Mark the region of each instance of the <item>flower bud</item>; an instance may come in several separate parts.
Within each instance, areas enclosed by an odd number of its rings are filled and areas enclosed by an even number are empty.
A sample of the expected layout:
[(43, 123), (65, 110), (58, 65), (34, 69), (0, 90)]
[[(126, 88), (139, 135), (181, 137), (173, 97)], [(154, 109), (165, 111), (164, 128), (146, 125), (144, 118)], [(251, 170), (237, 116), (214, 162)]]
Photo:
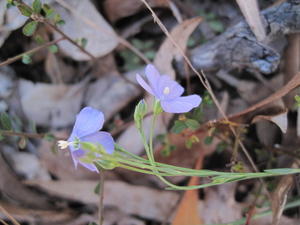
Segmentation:
[(142, 121), (144, 117), (147, 112), (147, 105), (144, 100), (141, 100), (137, 105), (135, 109), (134, 116), (135, 123), (138, 129), (141, 129)]

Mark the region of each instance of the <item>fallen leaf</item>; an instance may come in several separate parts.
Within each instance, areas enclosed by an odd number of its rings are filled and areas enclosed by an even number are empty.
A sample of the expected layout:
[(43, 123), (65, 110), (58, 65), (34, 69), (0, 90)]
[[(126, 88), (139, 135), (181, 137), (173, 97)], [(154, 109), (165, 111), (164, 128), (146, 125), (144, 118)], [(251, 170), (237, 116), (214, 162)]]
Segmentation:
[[(176, 213), (174, 219), (173, 217), (172, 225), (191, 225), (193, 224), (198, 225), (203, 224), (202, 220), (199, 215), (198, 212), (198, 203), (199, 199), (198, 194), (198, 190), (190, 190), (185, 192), (179, 204), (178, 205)], [(197, 161), (195, 168), (196, 169), (198, 170), (202, 168), (202, 165), (204, 154), (200, 152), (200, 155)], [(192, 177), (189, 182), (188, 186), (198, 185), (199, 183), (199, 177)]]
[[(173, 208), (179, 199), (178, 193), (171, 191), (163, 191), (152, 189), (147, 187), (130, 185), (120, 181), (109, 181), (105, 181), (104, 196), (104, 206), (118, 208), (126, 214), (137, 215), (143, 217), (160, 221), (165, 221)], [(98, 205), (99, 197), (93, 191), (98, 182), (96, 181), (80, 180), (82, 181), (33, 181), (25, 182), (29, 185), (41, 188), (51, 194), (63, 198), (80, 202), (87, 204)]]
[[(172, 66), (172, 60), (175, 58), (181, 57), (181, 54), (179, 50), (174, 46), (172, 41), (168, 38), (167, 38), (160, 47), (160, 48), (156, 55), (154, 62), (155, 65), (160, 72), (161, 74), (165, 74), (169, 75), (172, 79), (175, 79), (175, 72)], [(185, 51), (187, 44), (188, 39), (192, 33), (202, 20), (202, 18), (198, 17), (196, 17), (182, 22), (173, 29), (170, 34), (181, 48), (181, 49)]]
[(257, 0), (236, 0), (250, 28), (253, 32), (258, 40), (258, 41), (262, 41), (266, 38), (266, 34), (265, 29), (263, 25), (262, 18), (263, 18), (261, 14), (260, 16), (260, 12)]
[[(36, 209), (31, 209), (27, 207), (23, 207), (5, 203), (0, 201), (0, 205), (16, 220), (20, 223), (25, 222), (23, 223), (34, 224), (39, 224), (43, 225), (54, 224), (64, 225), (65, 223), (66, 222), (72, 220), (77, 217), (77, 213), (67, 209), (54, 210)], [(2, 216), (1, 210), (0, 213), (0, 218), (6, 219), (10, 219), (5, 216)]]
[(247, 121), (251, 115), (252, 112), (256, 110), (260, 109), (265, 106), (281, 98), (300, 85), (300, 73), (297, 73), (289, 82), (277, 91), (268, 97), (263, 100), (240, 112), (236, 114), (230, 116), (227, 118), (231, 121), (236, 121), (234, 122), (242, 121), (247, 124), (246, 120)]
[[(107, 15), (110, 21), (114, 22), (122, 18), (130, 16), (136, 13), (144, 8), (144, 7), (143, 3), (139, 0), (106, 0), (104, 3), (104, 7)], [(148, 1), (152, 8), (153, 7), (167, 7), (168, 5), (168, 1), (170, 0), (150, 0)]]
[(243, 205), (235, 201), (235, 197), (236, 183), (231, 183), (229, 184), (223, 184), (218, 186), (205, 189), (204, 196), (205, 194), (204, 200), (199, 202), (199, 210), (200, 214), (203, 219), (204, 224), (217, 224), (226, 223), (240, 219), (242, 215), (243, 211)]
[(112, 116), (126, 106), (141, 93), (141, 89), (134, 85), (128, 82), (123, 78), (125, 78), (136, 83), (135, 78), (137, 71), (132, 71), (119, 76), (117, 73), (113, 73), (107, 74), (103, 76), (89, 86), (86, 95), (84, 102), (88, 105), (98, 109), (104, 113), (106, 120), (110, 119)]
[[(92, 27), (86, 25), (85, 22), (71, 12), (62, 7), (58, 5), (55, 6), (56, 11), (61, 15), (62, 19), (67, 23), (60, 27), (60, 29), (74, 40), (79, 39), (85, 38), (87, 40), (87, 44), (84, 49), (96, 57), (100, 57), (105, 55), (113, 50), (118, 44), (118, 40), (116, 35), (113, 30), (103, 17), (97, 10), (93, 4), (89, 0), (85, 1), (77, 0), (66, 0), (66, 2), (72, 6), (76, 11), (92, 21), (94, 21), (95, 24), (103, 29), (103, 33), (100, 33)], [(90, 60), (90, 58), (79, 49), (70, 42), (65, 41), (58, 43), (61, 50), (70, 57), (75, 60), (79, 61)], [(60, 34), (55, 33), (55, 37), (59, 39)]]
[(255, 123), (262, 120), (266, 120), (272, 122), (278, 126), (284, 134), (285, 133), (287, 132), (288, 122), (287, 113), (288, 115), (288, 110), (284, 110), (284, 111), (274, 115), (259, 115), (255, 116), (252, 120), (252, 123)]
[(30, 189), (21, 183), (17, 178), (15, 174), (11, 170), (9, 166), (0, 153), (0, 169), (1, 173), (0, 182), (0, 190), (2, 195), (6, 197), (6, 199), (16, 202), (25, 207), (33, 208), (38, 209), (51, 209), (52, 207), (49, 200), (46, 196), (41, 193), (34, 192), (32, 189)]
[[(284, 67), (284, 80), (286, 84), (293, 76), (299, 72), (300, 68), (300, 35), (298, 34), (290, 34), (288, 37), (288, 45), (285, 51), (285, 57), (284, 55), (285, 60)], [(295, 89), (286, 95), (283, 99), (286, 105), (289, 109), (293, 109), (295, 104), (294, 96), (300, 93), (299, 89)]]
[(288, 175), (280, 178), (280, 180), (275, 190), (272, 194), (272, 199), (271, 197), (272, 203), (272, 215), (273, 213), (272, 225), (279, 225), (280, 223), (280, 219), (282, 215), (287, 199), (288, 196), (287, 196), (293, 186), (294, 182), (293, 176), (292, 175)]
[(29, 120), (34, 121), (38, 125), (43, 125), (53, 127), (61, 127), (71, 125), (75, 120), (75, 115), (79, 112), (81, 105), (85, 88), (89, 78), (88, 78), (75, 85), (54, 84), (36, 83), (31, 82), (26, 80), (20, 79), (18, 83), (18, 88), (21, 104), (24, 112), (26, 116)]

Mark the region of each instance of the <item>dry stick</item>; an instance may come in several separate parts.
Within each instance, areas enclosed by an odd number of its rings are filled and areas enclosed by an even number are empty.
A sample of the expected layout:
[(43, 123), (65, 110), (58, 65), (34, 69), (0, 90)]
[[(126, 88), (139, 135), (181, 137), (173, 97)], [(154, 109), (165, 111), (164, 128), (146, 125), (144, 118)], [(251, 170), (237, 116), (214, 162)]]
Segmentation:
[(11, 222), (15, 225), (20, 225), (20, 223), (11, 216), (0, 204), (0, 210), (7, 218), (11, 220)]
[(65, 37), (62, 37), (56, 40), (52, 40), (54, 41), (49, 42), (37, 47), (23, 53), (8, 59), (0, 63), (0, 67), (3, 66), (10, 64), (22, 58), (24, 54), (31, 54), (36, 52), (46, 47), (50, 46), (59, 42), (60, 41), (65, 40)]
[(84, 53), (87, 55), (94, 61), (96, 60), (96, 57), (94, 56), (86, 50), (72, 39), (57, 27), (47, 20), (45, 19), (44, 18), (43, 23), (49, 27), (50, 27), (54, 30), (60, 34), (67, 40), (82, 51)]
[[(16, 132), (12, 131), (0, 130), (0, 135), (7, 136), (17, 136), (25, 138), (31, 138), (40, 139), (44, 138), (47, 134), (43, 133), (30, 133)], [(65, 139), (62, 137), (53, 136), (53, 139), (56, 141)]]
[(104, 195), (104, 180), (105, 182), (104, 170), (100, 170), (99, 172), (100, 174), (99, 191), (99, 206), (98, 213), (99, 225), (102, 225), (103, 224), (104, 212), (104, 207), (103, 203)]
[(103, 32), (109, 35), (111, 35), (116, 36), (119, 42), (123, 45), (129, 49), (139, 57), (147, 64), (148, 64), (152, 63), (144, 56), (144, 54), (135, 47), (129, 42), (125, 39), (124, 39), (115, 33), (109, 31), (105, 29), (96, 24), (91, 20), (83, 16), (70, 5), (63, 0), (56, 0), (57, 4), (58, 3), (65, 8), (69, 10), (75, 15), (79, 18), (85, 23), (91, 27), (103, 33)]
[[(237, 135), (233, 127), (231, 126), (229, 121), (225, 113), (222, 109), (219, 102), (215, 96), (209, 82), (208, 81), (203, 71), (201, 71), (202, 77), (200, 74), (194, 67), (189, 59), (186, 55), (182, 48), (180, 47), (158, 17), (147, 2), (145, 1), (147, 0), (141, 0), (145, 5), (151, 13), (154, 19), (154, 20), (159, 26), (165, 34), (171, 41), (180, 52), (183, 57), (192, 70), (199, 78), (202, 84), (207, 90), (211, 96), (218, 109), (224, 118), (226, 122), (228, 122), (229, 127), (236, 138), (238, 136)], [(239, 139), (238, 142), (247, 158), (254, 170), (254, 171), (258, 172), (259, 171), (251, 157), (244, 145)], [(262, 178), (261, 180), (260, 178), (261, 182), (263, 182)], [(267, 191), (265, 184), (264, 186)], [(269, 195), (268, 191), (267, 194)]]
[(0, 222), (4, 225), (10, 225), (4, 221), (5, 220), (0, 219)]

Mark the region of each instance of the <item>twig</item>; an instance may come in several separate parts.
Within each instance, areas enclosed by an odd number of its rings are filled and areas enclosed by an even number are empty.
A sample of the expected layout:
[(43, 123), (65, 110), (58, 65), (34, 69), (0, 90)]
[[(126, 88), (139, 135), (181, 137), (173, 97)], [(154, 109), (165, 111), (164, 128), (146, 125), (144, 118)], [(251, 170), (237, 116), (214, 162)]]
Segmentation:
[[(0, 135), (7, 136), (17, 136), (27, 138), (32, 138), (41, 139), (45, 137), (47, 135), (43, 133), (32, 133), (16, 132), (12, 131), (0, 130)], [(52, 137), (56, 140), (60, 140), (65, 138), (61, 138), (54, 136)]]
[(48, 42), (42, 45), (25, 52), (13, 57), (6, 60), (0, 63), (0, 67), (3, 66), (10, 64), (22, 58), (24, 54), (31, 54), (36, 52), (46, 47), (50, 46), (59, 42), (59, 41), (66, 40), (64, 39), (66, 38), (62, 37), (56, 40), (54, 40), (50, 42)]
[(96, 60), (96, 57), (94, 56), (86, 50), (72, 39), (57, 27), (47, 20), (45, 19), (44, 18), (43, 23), (54, 30), (58, 33), (60, 34), (67, 40), (82, 51), (84, 53), (90, 57), (93, 61)]
[(98, 25), (96, 24), (91, 20), (87, 18), (82, 15), (77, 11), (70, 5), (63, 0), (56, 0), (57, 4), (58, 3), (65, 8), (69, 10), (76, 16), (79, 18), (85, 23), (91, 27), (103, 33), (104, 32), (107, 34), (116, 36), (119, 42), (123, 45), (129, 49), (139, 57), (147, 64), (151, 64), (150, 60), (145, 57), (144, 54), (135, 47), (129, 42), (125, 39), (124, 39), (115, 33), (109, 32), (108, 30), (104, 29)]
[(104, 212), (104, 207), (103, 203), (104, 195), (104, 183), (105, 179), (104, 170), (102, 169), (99, 171), (100, 175), (99, 192), (99, 206), (98, 213), (99, 225), (102, 225), (103, 224)]
[(11, 216), (0, 204), (0, 210), (7, 218), (11, 220), (11, 222), (15, 225), (20, 225), (20, 223)]
[(4, 221), (5, 220), (0, 219), (0, 222), (4, 224), (2, 225), (10, 225)]

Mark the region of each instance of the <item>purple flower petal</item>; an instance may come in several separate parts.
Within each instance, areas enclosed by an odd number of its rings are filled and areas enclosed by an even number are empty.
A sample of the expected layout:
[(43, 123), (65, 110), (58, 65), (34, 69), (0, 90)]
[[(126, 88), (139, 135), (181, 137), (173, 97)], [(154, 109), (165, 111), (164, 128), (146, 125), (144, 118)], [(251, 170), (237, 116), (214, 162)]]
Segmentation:
[(85, 163), (80, 161), (80, 158), (84, 157), (85, 153), (85, 151), (81, 149), (77, 149), (79, 150), (76, 150), (72, 152), (71, 153), (72, 159), (76, 169), (77, 169), (78, 163), (88, 169), (93, 172), (98, 172), (98, 170), (96, 166), (94, 164), (90, 163)]
[(154, 95), (154, 93), (152, 89), (145, 81), (138, 73), (136, 76), (136, 78), (137, 82), (148, 92), (152, 95)]
[(200, 105), (202, 99), (201, 98), (199, 95), (195, 95), (195, 94), (193, 95), (186, 96), (182, 97), (179, 97), (174, 100), (169, 101), (165, 100), (166, 101), (161, 101), (161, 105), (163, 109), (165, 112), (174, 113), (183, 113), (188, 112), (192, 109)]
[(98, 169), (97, 168), (94, 164), (90, 163), (84, 163), (80, 161), (79, 160), (79, 164), (83, 166), (89, 170), (93, 172), (95, 172), (99, 173)]
[(107, 153), (112, 154), (114, 151), (114, 146), (115, 142), (114, 142), (113, 138), (110, 133), (101, 131), (102, 132), (96, 132), (87, 136), (81, 138), (81, 141), (84, 142), (89, 142), (95, 144), (95, 145), (100, 144), (101, 144)]
[(162, 77), (161, 75), (158, 85), (158, 95), (160, 95), (156, 97), (160, 99), (161, 100), (172, 100), (182, 95), (184, 91), (184, 88), (179, 84), (168, 76), (167, 75), (163, 75)]
[(104, 117), (103, 113), (98, 110), (94, 109), (90, 107), (86, 107), (81, 110), (79, 114), (77, 115), (75, 124), (73, 129), (72, 134), (79, 138), (90, 134), (94, 133), (99, 130), (103, 127), (104, 119)]
[(156, 68), (151, 64), (150, 64), (146, 66), (145, 71), (146, 76), (149, 82), (150, 86), (155, 94), (160, 77), (160, 74)]

